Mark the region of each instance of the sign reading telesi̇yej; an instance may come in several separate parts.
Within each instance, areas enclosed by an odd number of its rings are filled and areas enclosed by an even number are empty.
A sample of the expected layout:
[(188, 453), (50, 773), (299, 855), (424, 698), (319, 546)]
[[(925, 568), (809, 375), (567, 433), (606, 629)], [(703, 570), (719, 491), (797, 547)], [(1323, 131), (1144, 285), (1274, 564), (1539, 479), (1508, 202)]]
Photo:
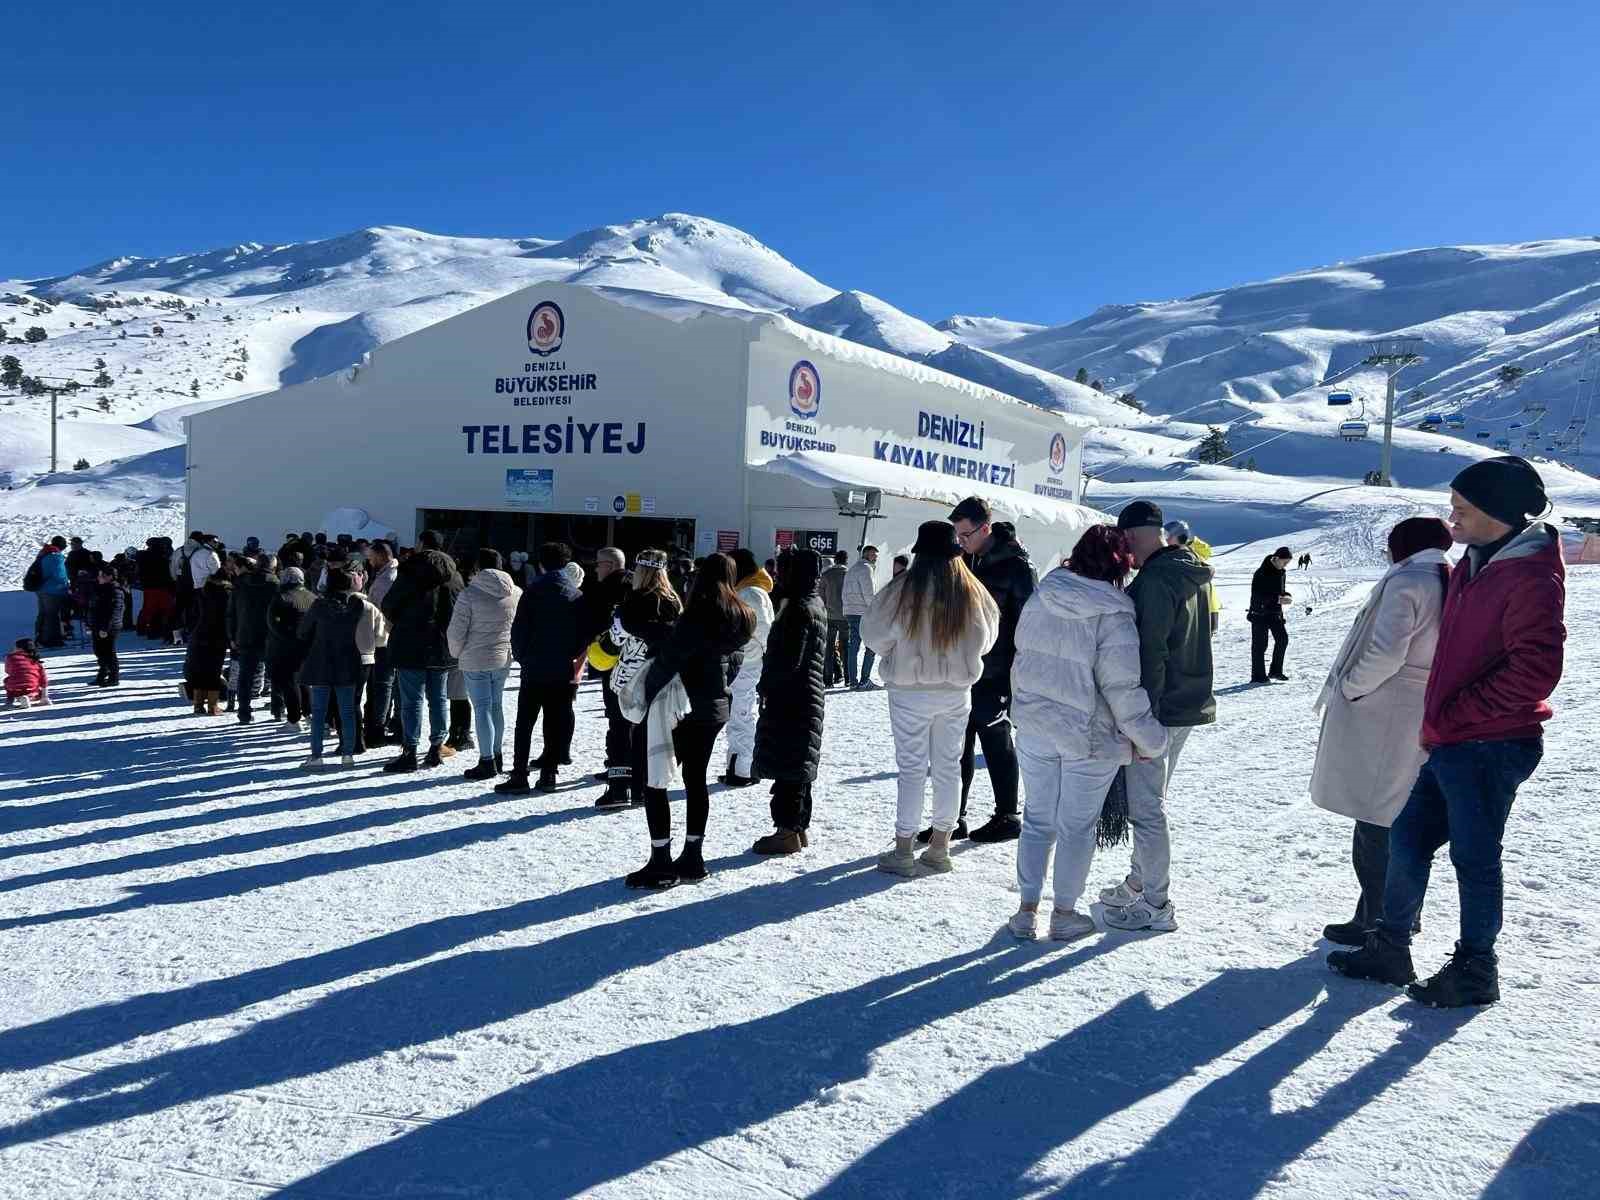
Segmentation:
[[(641, 420), (586, 420), (568, 415), (559, 420), (468, 424), (461, 424), (465, 453), (548, 457), (576, 455), (639, 455), (646, 449), (647, 423)], [(557, 409), (572, 406), (576, 394), (593, 392), (600, 386), (598, 373), (571, 369), (563, 358), (558, 358), (567, 335), (566, 316), (554, 300), (536, 302), (529, 315), (526, 330), (528, 356), (520, 374), (495, 377), (493, 393), (511, 408)]]
[(900, 467), (1074, 501), (1071, 446), (1078, 431), (1048, 412), (1003, 399), (984, 400), (956, 386), (864, 363), (797, 356), (796, 347), (759, 341), (752, 345), (747, 427), (747, 460), (753, 463), (796, 452), (819, 451), (855, 455)]

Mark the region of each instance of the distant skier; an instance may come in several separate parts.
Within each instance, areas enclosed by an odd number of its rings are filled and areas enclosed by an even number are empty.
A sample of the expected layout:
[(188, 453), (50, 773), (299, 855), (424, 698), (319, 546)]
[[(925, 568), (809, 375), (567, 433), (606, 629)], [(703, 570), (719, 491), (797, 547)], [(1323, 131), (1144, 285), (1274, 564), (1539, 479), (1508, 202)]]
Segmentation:
[(1305, 552), (1300, 557), (1298, 561), (1298, 567), (1302, 570), (1309, 570), (1312, 564), (1312, 557), (1309, 552)]
[[(1246, 615), (1252, 626), (1252, 683), (1265, 683), (1271, 680), (1287, 682), (1288, 678), (1284, 672), (1284, 658), (1289, 640), (1283, 610), (1293, 601), (1286, 584), (1286, 571), (1294, 556), (1288, 547), (1281, 547), (1265, 558), (1252, 577), (1250, 604)], [(1269, 633), (1274, 644), (1270, 671), (1266, 664), (1266, 651)]]

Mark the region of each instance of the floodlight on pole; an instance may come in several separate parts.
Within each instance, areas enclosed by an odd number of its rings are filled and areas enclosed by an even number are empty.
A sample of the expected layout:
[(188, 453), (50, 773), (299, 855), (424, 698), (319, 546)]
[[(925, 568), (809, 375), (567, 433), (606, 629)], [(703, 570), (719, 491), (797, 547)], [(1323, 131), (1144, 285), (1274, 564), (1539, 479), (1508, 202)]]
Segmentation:
[(1380, 486), (1392, 486), (1392, 439), (1396, 399), (1396, 377), (1407, 367), (1423, 361), (1421, 338), (1402, 337), (1376, 340), (1369, 344), (1369, 353), (1362, 365), (1382, 368), (1387, 379), (1384, 427), (1384, 436), (1379, 474)]

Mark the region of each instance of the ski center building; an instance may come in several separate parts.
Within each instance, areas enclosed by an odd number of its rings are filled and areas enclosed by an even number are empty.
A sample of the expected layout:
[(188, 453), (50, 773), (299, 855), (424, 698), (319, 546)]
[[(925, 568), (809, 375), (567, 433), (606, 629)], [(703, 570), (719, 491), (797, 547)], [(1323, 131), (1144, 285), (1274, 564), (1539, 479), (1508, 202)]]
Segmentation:
[(789, 545), (853, 552), (866, 541), (885, 551), (878, 572), (887, 580), (890, 555), (909, 549), (921, 521), (945, 517), (959, 499), (977, 493), (1017, 529), (1040, 571), (1058, 562), (1099, 514), (1081, 506), (1081, 443), (1093, 421), (1055, 413), (914, 362), (811, 330), (779, 315), (624, 291), (545, 283), (498, 299), (375, 349), (353, 368), (188, 416), (187, 522), (238, 546), (252, 533), (270, 545), (287, 530), (317, 529), (324, 513), (357, 507), (411, 541), (424, 527), (441, 531), (452, 554), (489, 546), (507, 552), (561, 539), (587, 564), (607, 544), (635, 555), (646, 547), (681, 548), (695, 555), (746, 545), (761, 559)]

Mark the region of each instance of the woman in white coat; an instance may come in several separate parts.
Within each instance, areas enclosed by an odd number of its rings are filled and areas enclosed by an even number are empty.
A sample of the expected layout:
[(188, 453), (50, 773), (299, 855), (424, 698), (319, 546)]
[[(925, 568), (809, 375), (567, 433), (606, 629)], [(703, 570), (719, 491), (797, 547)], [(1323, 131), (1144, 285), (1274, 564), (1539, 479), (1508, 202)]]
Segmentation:
[(771, 575), (758, 564), (750, 550), (739, 548), (731, 552), (738, 579), (736, 590), (739, 599), (751, 608), (756, 618), (755, 632), (743, 651), (743, 663), (733, 683), (727, 734), (729, 757), (727, 772), (720, 780), (730, 788), (751, 787), (756, 781), (753, 768), (757, 712), (757, 693), (766, 645), (774, 615), (770, 594), (774, 585)]
[[(953, 524), (937, 519), (920, 525), (912, 566), (877, 594), (861, 622), (861, 638), (878, 655), (880, 677), (886, 687), (898, 772), (898, 798), (893, 849), (879, 857), (878, 869), (904, 876), (950, 872), (949, 841), (959, 814), (961, 785), (960, 761), (971, 704), (971, 688), (982, 674), (982, 658), (993, 646), (999, 634), (999, 608), (963, 561)], [(932, 775), (933, 811), (928, 849), (918, 859), (911, 850), (920, 825), (928, 776)]]
[(1434, 656), (1449, 570), (1444, 553), (1452, 541), (1448, 526), (1436, 518), (1413, 517), (1399, 523), (1387, 538), (1392, 566), (1362, 606), (1315, 703), (1324, 713), (1311, 784), (1311, 796), (1316, 805), (1356, 820), (1351, 855), (1361, 894), (1353, 920), (1324, 927), (1324, 938), (1343, 945), (1360, 946), (1381, 917), (1390, 827), (1404, 806), (1427, 754), (1419, 745), (1427, 681)]
[(464, 772), (464, 778), (476, 781), (491, 779), (503, 772), (503, 743), (505, 728), (502, 697), (512, 661), (510, 633), (522, 591), (502, 568), (499, 552), (486, 547), (478, 551), (475, 573), (457, 598), (446, 633), (448, 651), (456, 658), (471, 704), (480, 756), (480, 763)]
[(1134, 603), (1121, 589), (1135, 562), (1127, 533), (1107, 524), (1087, 529), (1064, 566), (1047, 574), (1023, 609), (1016, 632), (1016, 655), (1012, 669), (1012, 718), (1026, 799), (1017, 852), (1017, 876), (1022, 903), (1008, 924), (1015, 937), (1031, 939), (1037, 936), (1037, 916), (1048, 859), (1054, 846), (1053, 906), (1048, 933), (1053, 940), (1070, 941), (1095, 932), (1095, 920), (1075, 909), (1084, 890), (1096, 844), (1096, 826), (1115, 774), (1137, 754), (1143, 759), (1157, 758), (1168, 750), (1168, 732), (1153, 716), (1148, 695), (1140, 684), (1141, 664)]

